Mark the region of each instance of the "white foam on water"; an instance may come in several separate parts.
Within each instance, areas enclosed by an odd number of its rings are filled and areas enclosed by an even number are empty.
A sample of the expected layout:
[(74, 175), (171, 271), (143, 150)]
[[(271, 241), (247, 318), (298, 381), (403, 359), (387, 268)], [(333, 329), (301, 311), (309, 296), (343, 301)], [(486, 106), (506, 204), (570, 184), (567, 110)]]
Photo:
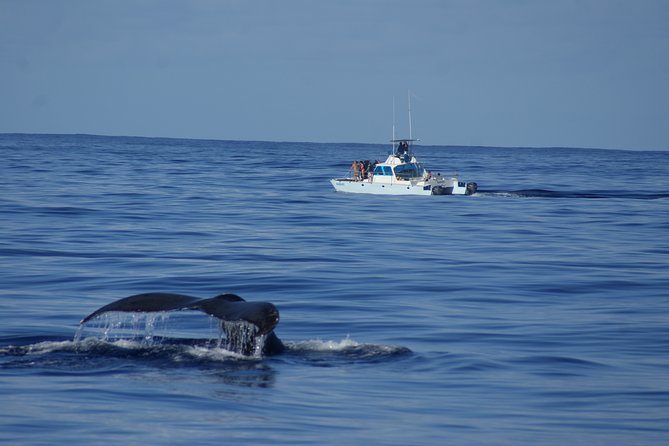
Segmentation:
[(183, 351), (189, 356), (185, 357), (182, 355), (175, 358), (177, 361), (184, 362), (192, 360), (193, 358), (198, 359), (202, 359), (214, 361), (227, 361), (231, 359), (239, 360), (256, 359), (258, 358), (242, 355), (242, 354), (227, 350), (223, 348), (215, 347), (189, 346)]
[(314, 340), (301, 341), (289, 343), (290, 347), (300, 350), (321, 351), (340, 351), (361, 346), (362, 345), (348, 336), (341, 341), (323, 340), (316, 339)]
[(45, 341), (25, 346), (24, 345), (24, 349), (25, 354), (29, 354), (40, 355), (47, 354), (58, 351), (72, 350), (75, 344), (71, 341)]
[(348, 336), (340, 341), (328, 340), (321, 340), (319, 339), (285, 343), (290, 350), (303, 352), (307, 353), (311, 352), (322, 353), (341, 353), (345, 355), (352, 355), (358, 359), (382, 357), (399, 353), (410, 352), (410, 350), (404, 347), (392, 345), (388, 345), (361, 343), (352, 339)]

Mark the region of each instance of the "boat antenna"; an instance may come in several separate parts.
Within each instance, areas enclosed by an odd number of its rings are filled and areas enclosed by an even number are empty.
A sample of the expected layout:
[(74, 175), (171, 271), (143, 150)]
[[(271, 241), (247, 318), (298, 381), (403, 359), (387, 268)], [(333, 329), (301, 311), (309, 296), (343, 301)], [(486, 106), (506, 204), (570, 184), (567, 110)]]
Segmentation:
[(411, 106), (411, 92), (412, 91), (408, 90), (408, 108), (409, 128), (409, 139), (412, 140), (412, 125)]
[(392, 152), (394, 155), (395, 151), (395, 98), (393, 95), (393, 113), (392, 132), (392, 137), (391, 144)]

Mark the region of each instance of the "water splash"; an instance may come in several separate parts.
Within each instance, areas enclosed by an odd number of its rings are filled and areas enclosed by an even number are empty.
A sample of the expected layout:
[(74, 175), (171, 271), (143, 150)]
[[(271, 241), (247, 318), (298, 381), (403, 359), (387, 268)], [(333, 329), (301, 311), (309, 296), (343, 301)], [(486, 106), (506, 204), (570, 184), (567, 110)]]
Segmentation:
[(259, 328), (255, 325), (245, 321), (221, 321), (221, 331), (226, 335), (226, 350), (240, 353), (246, 356), (261, 357), (265, 342), (266, 335), (258, 335)]
[(84, 325), (80, 324), (77, 329), (74, 336), (73, 341), (74, 344), (76, 345), (80, 344), (83, 336), (84, 329)]
[(111, 312), (103, 315), (78, 327), (75, 333), (73, 341), (77, 344), (81, 342), (87, 330), (90, 330), (96, 333), (98, 339), (108, 342), (124, 339), (141, 339), (142, 345), (149, 346), (160, 342), (156, 332), (164, 331), (168, 329), (169, 313), (164, 312), (148, 313), (131, 313)]
[[(91, 333), (96, 340), (112, 343), (122, 340), (138, 342), (144, 347), (158, 346), (169, 340), (180, 338), (176, 323), (170, 323), (171, 312), (139, 313), (109, 312), (78, 327), (73, 338), (74, 345), (81, 345), (86, 339), (87, 332)], [(259, 334), (259, 328), (255, 325), (245, 321), (222, 321), (210, 316), (209, 331), (209, 336), (205, 345), (209, 348), (222, 349), (245, 356), (257, 358), (262, 357), (266, 336)], [(197, 340), (188, 339), (192, 342)]]

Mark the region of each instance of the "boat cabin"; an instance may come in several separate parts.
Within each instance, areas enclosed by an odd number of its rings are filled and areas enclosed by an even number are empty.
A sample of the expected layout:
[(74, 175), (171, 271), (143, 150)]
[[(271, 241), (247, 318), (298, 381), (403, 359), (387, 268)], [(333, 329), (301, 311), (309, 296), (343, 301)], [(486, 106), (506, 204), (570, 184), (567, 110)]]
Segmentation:
[(416, 181), (426, 178), (427, 174), (426, 170), (416, 159), (411, 153), (409, 145), (410, 140), (400, 140), (392, 142), (399, 142), (394, 151), (388, 157), (385, 162), (376, 164), (372, 172), (372, 181), (391, 182), (394, 180), (403, 181)]

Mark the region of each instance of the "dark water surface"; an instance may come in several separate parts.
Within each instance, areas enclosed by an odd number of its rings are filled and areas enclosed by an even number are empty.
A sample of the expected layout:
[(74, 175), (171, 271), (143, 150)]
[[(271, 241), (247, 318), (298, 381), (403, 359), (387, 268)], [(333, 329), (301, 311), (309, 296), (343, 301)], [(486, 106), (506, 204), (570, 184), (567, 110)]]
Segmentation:
[[(372, 145), (245, 142), (50, 135), (0, 135), (0, 444), (378, 444), (382, 445), (483, 444), (603, 445), (662, 444), (669, 438), (669, 153), (572, 149), (419, 147), (416, 154), (433, 170), (479, 183), (479, 193), (470, 197), (392, 197), (337, 194), (327, 180), (344, 174), (353, 159), (383, 158), (389, 147)], [(289, 347), (283, 355), (258, 359), (241, 358), (202, 340), (218, 336), (207, 315), (159, 315), (157, 330), (169, 340), (101, 336), (92, 329), (73, 342), (80, 318), (118, 298), (151, 290), (207, 297), (231, 291), (249, 300), (272, 301), (282, 313), (277, 333)]]

